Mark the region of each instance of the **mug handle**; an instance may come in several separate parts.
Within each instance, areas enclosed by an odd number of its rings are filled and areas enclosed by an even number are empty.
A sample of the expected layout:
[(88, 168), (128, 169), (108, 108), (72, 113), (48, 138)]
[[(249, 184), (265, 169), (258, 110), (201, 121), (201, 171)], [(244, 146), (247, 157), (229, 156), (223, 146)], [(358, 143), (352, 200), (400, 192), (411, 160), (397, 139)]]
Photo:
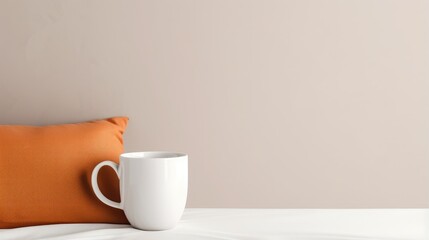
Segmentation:
[(104, 161), (102, 162), (101, 162), (93, 169), (91, 179), (92, 187), (95, 194), (98, 198), (101, 201), (107, 205), (115, 208), (122, 209), (121, 203), (113, 201), (105, 197), (101, 191), (100, 191), (97, 180), (99, 170), (104, 166), (109, 166), (115, 171), (118, 176), (118, 178), (120, 178), (119, 173), (119, 165), (112, 161)]

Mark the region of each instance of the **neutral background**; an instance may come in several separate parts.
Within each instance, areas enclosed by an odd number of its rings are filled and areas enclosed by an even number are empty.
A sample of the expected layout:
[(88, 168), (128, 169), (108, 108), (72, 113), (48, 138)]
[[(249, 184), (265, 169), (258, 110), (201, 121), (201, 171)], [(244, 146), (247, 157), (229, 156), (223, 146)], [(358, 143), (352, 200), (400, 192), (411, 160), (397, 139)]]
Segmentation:
[(95, 0), (39, 1), (1, 0), (0, 5), (0, 124), (33, 124), (38, 125), (75, 122), (119, 115), (129, 115), (130, 122), (126, 138), (126, 150), (168, 150), (190, 153), (190, 186), (188, 207), (271, 207), (275, 208), (314, 207), (429, 207), (429, 5), (427, 1), (295, 0), (197, 0), (165, 1), (161, 0), (121, 1)]

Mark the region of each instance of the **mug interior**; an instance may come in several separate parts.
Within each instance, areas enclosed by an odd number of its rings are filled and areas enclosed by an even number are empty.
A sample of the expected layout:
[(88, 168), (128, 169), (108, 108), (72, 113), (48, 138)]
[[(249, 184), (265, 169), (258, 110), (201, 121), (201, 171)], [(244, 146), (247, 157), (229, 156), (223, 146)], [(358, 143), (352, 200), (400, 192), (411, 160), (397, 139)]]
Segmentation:
[(132, 159), (134, 158), (137, 159), (143, 159), (148, 158), (146, 159), (160, 158), (164, 158), (162, 159), (169, 158), (173, 158), (186, 156), (186, 154), (180, 153), (167, 152), (155, 151), (151, 151), (149, 152), (133, 152), (125, 153), (121, 154), (121, 157)]

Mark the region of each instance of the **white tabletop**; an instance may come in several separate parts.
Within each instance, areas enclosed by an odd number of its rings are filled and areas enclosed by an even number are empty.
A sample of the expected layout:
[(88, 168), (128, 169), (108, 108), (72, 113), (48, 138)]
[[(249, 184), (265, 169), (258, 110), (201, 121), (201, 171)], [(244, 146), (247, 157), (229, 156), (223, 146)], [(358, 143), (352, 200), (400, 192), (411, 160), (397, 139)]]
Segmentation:
[(176, 228), (166, 231), (150, 232), (133, 229), (128, 225), (102, 224), (67, 224), (49, 225), (0, 230), (0, 239), (23, 239), (27, 240), (36, 239), (62, 240), (69, 239), (95, 239), (99, 240), (106, 239), (148, 239), (155, 240), (208, 239), (212, 240), (217, 239), (254, 239), (336, 240), (429, 240), (429, 209), (186, 209), (182, 218)]

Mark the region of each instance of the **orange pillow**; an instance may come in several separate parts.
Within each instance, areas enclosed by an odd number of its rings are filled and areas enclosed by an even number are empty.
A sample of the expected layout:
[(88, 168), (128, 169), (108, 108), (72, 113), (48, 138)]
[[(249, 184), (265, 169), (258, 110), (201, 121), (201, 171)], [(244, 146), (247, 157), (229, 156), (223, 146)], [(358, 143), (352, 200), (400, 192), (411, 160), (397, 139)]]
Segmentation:
[[(96, 164), (104, 160), (119, 161), (119, 156), (123, 151), (123, 134), (129, 118), (123, 117), (115, 117), (110, 119), (73, 124), (56, 125), (39, 127), (35, 126), (0, 125), (0, 228), (9, 228), (43, 224), (88, 222), (119, 223), (128, 223), (122, 210), (109, 207), (98, 200), (92, 190), (90, 182), (91, 173)], [(114, 171), (104, 167), (100, 172), (99, 181), (100, 188), (106, 196), (113, 200), (119, 201), (119, 181)]]

